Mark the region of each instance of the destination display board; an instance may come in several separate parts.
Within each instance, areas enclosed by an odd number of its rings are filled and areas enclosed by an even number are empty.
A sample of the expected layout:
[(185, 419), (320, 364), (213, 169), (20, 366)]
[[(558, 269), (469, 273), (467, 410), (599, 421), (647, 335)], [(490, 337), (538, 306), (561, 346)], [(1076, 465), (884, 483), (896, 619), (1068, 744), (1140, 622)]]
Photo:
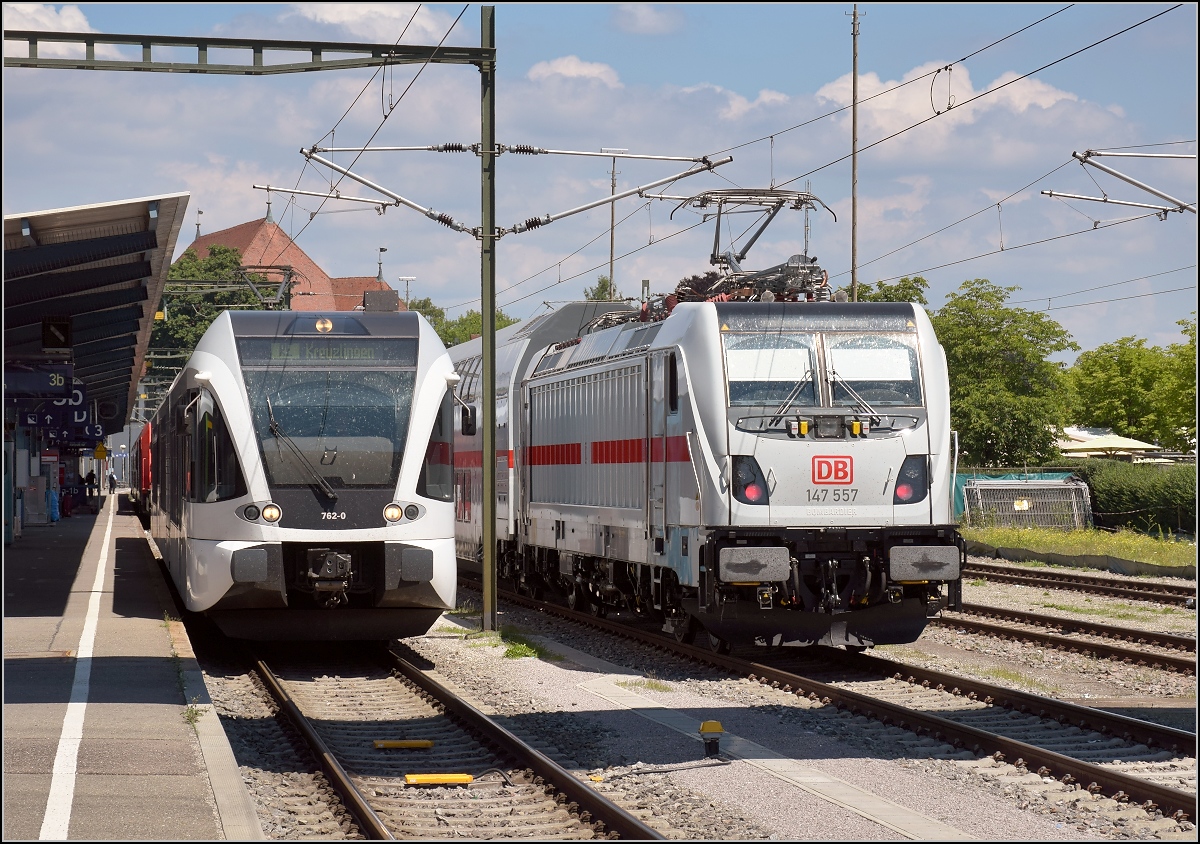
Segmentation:
[(418, 339), (412, 338), (290, 336), (274, 338), (252, 337), (237, 339), (237, 346), (243, 367), (278, 367), (282, 366), (306, 368), (351, 367), (377, 368), (414, 367), (417, 361)]
[(70, 396), (73, 382), (73, 367), (69, 364), (33, 364), (25, 366), (15, 363), (6, 363), (4, 370), (4, 393), (6, 400), (37, 398), (58, 398)]

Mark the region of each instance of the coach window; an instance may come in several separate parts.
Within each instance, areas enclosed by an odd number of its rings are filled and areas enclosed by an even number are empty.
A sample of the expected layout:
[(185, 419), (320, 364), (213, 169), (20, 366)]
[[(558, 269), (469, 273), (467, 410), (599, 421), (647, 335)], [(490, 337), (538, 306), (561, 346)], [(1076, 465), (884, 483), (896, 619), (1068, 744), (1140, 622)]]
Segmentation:
[(669, 413), (673, 414), (678, 413), (679, 405), (677, 363), (676, 355), (673, 352), (668, 358), (668, 381), (667, 388)]
[(220, 409), (210, 393), (202, 390), (192, 411), (194, 424), (191, 442), (192, 485), (189, 491), (191, 500), (208, 503), (240, 497), (246, 494), (246, 485), (238, 461), (231, 436)]

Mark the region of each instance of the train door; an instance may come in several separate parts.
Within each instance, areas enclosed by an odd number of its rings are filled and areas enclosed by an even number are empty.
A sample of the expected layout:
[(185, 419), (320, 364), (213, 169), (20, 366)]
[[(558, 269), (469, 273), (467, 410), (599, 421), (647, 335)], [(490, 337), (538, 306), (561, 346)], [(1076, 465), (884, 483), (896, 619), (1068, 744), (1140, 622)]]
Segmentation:
[(668, 409), (666, 399), (667, 353), (655, 352), (650, 355), (647, 404), (648, 430), (648, 475), (647, 518), (651, 555), (663, 555), (666, 549), (667, 452), (666, 447)]

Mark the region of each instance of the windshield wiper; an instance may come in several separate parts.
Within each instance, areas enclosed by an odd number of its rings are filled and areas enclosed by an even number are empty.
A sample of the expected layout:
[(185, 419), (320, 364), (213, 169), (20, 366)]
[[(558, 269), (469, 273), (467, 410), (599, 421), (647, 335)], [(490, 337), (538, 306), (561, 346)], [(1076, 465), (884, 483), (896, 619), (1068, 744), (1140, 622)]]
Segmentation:
[(273, 414), (269, 396), (266, 401), (269, 417), (269, 432), (278, 440), (282, 440), (289, 448), (302, 465), (310, 474), (324, 494), (333, 501), (338, 500), (338, 495), (332, 487), (307, 458), (302, 451), (287, 434), (282, 431)]
[(832, 383), (836, 382), (847, 392), (854, 402), (853, 407), (861, 414), (869, 416), (872, 425), (879, 425), (881, 418), (877, 411), (873, 408), (851, 387), (847, 381), (837, 374), (833, 368), (829, 367), (828, 371), (830, 376), (831, 389), (832, 394)]
[(805, 386), (811, 382), (812, 371), (808, 370), (801, 376), (785, 398), (781, 405), (772, 416), (767, 427), (774, 427), (782, 418), (794, 403), (799, 396)]

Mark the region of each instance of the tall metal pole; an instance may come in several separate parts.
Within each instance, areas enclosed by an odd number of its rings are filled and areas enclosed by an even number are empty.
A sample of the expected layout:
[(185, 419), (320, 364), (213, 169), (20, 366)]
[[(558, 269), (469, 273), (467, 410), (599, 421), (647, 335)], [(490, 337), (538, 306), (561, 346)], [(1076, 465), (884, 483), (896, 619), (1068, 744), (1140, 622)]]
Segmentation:
[[(482, 628), (486, 631), (498, 631), (497, 610), (496, 524), (495, 373), (495, 253), (497, 239), (495, 229), (495, 61), (481, 63), (481, 201), (482, 205), (481, 250), (482, 377), (483, 389), (481, 412), (482, 440), (482, 559), (483, 593)], [(495, 46), (495, 6), (481, 6), (481, 47), (492, 50)]]
[[(614, 297), (614, 265), (615, 243), (615, 201), (610, 202), (610, 249), (609, 272), (609, 285), (607, 299), (612, 300)], [(610, 196), (615, 196), (616, 182), (616, 158), (615, 155), (612, 159), (611, 183)]]
[(857, 276), (857, 150), (858, 128), (857, 108), (858, 102), (858, 58), (857, 41), (859, 32), (857, 4), (854, 3), (852, 23), (853, 53), (852, 86), (852, 205), (851, 223), (852, 227), (851, 248), (851, 301), (857, 302), (858, 283)]

